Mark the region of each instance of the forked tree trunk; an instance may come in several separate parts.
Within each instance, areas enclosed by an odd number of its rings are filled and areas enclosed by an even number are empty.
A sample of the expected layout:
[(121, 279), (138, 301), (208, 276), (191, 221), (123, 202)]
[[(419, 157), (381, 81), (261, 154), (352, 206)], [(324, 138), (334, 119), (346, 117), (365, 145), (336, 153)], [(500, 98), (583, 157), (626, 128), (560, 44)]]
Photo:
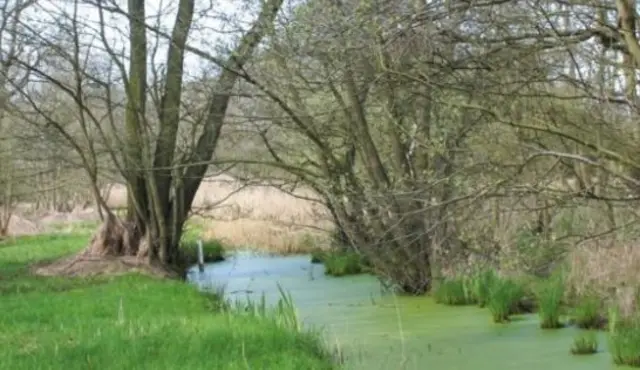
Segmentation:
[(112, 213), (110, 211), (103, 223), (91, 239), (87, 252), (89, 254), (97, 256), (133, 256), (144, 257), (148, 252), (148, 245), (144, 245), (143, 236), (139, 231), (135, 223), (120, 219)]
[(242, 69), (272, 24), (283, 0), (268, 0), (251, 28), (243, 37), (227, 59), (220, 75), (213, 84), (217, 85), (216, 91), (210, 98), (208, 109), (202, 123), (203, 130), (190, 156), (184, 161), (176, 163), (175, 153), (180, 116), (184, 57), (187, 49), (207, 59), (207, 54), (188, 48), (187, 39), (193, 17), (195, 0), (179, 0), (178, 11), (171, 35), (159, 35), (170, 40), (164, 79), (165, 84), (158, 110), (159, 114), (159, 128), (157, 140), (153, 146), (146, 132), (145, 102), (147, 98), (147, 27), (145, 23), (145, 0), (128, 0), (130, 35), (129, 75), (127, 81), (127, 100), (125, 126), (125, 147), (123, 151), (124, 172), (128, 193), (126, 218), (122, 221), (110, 212), (101, 228), (94, 237), (88, 252), (99, 255), (117, 255), (145, 257), (151, 262), (159, 262), (164, 265), (180, 265), (179, 244), (188, 213), (217, 144), (231, 94), (238, 78), (238, 71)]

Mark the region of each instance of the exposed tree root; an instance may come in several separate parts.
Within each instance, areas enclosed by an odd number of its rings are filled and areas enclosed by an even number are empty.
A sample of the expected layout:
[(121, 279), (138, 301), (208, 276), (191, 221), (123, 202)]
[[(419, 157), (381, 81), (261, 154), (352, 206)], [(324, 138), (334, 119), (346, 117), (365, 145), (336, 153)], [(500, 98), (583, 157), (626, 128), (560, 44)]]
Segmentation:
[(45, 264), (34, 265), (32, 270), (35, 274), (45, 276), (86, 276), (123, 274), (130, 272), (141, 272), (155, 276), (176, 278), (180, 275), (171, 269), (158, 263), (149, 262), (148, 256), (149, 246), (147, 238), (140, 234), (133, 225), (123, 221), (110, 214), (91, 239), (87, 247), (77, 255)]
[(142, 259), (147, 257), (149, 248), (146, 238), (138, 232), (134, 224), (130, 223), (124, 222), (112, 214), (107, 216), (104, 222), (94, 235), (91, 240), (88, 247), (83, 253), (92, 256), (136, 256)]

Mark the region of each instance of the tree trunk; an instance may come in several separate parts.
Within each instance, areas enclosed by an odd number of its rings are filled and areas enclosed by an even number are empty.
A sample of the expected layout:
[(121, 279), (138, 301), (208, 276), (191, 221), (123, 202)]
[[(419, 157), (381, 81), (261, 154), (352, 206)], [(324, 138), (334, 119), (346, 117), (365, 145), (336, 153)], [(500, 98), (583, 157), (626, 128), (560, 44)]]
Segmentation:
[[(125, 129), (125, 147), (123, 151), (124, 175), (127, 186), (127, 213), (124, 222), (109, 212), (104, 223), (91, 242), (89, 252), (95, 254), (133, 256), (148, 258), (149, 263), (158, 262), (163, 265), (182, 267), (179, 245), (185, 223), (194, 198), (217, 145), (232, 90), (238, 78), (238, 73), (247, 62), (273, 22), (282, 4), (282, 0), (267, 1), (254, 25), (243, 37), (227, 59), (220, 75), (215, 82), (217, 89), (210, 98), (202, 132), (192, 153), (180, 163), (176, 163), (175, 153), (180, 115), (185, 50), (190, 49), (186, 42), (193, 17), (195, 0), (180, 0), (172, 34), (166, 37), (171, 41), (167, 55), (167, 67), (164, 78), (165, 83), (159, 108), (159, 132), (155, 144), (146, 132), (147, 66), (147, 48), (145, 16), (145, 0), (128, 0), (131, 50), (127, 82), (127, 99)], [(208, 54), (195, 50), (197, 54), (206, 58)]]

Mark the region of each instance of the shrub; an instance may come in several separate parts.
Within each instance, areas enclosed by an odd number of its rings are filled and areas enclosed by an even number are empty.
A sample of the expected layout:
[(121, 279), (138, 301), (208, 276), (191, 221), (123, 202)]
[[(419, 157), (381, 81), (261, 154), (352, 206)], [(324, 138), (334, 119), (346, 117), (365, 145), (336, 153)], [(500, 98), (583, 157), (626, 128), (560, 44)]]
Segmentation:
[(342, 276), (359, 274), (365, 272), (366, 261), (357, 253), (353, 252), (332, 252), (326, 254), (324, 260), (325, 270), (325, 274), (333, 276)]
[(590, 331), (585, 333), (581, 333), (574, 337), (574, 341), (572, 346), (570, 352), (575, 355), (580, 355), (595, 354), (598, 350), (598, 342), (597, 338), (596, 333)]
[(582, 329), (601, 329), (603, 326), (605, 321), (599, 312), (600, 306), (600, 302), (598, 298), (593, 296), (582, 297), (573, 311), (572, 320), (576, 326)]
[(322, 263), (324, 263), (327, 257), (328, 252), (325, 250), (318, 248), (314, 248), (311, 252), (311, 263), (317, 264)]
[(492, 287), (498, 279), (498, 278), (494, 270), (488, 269), (478, 273), (473, 277), (471, 290), (472, 288), (473, 295), (479, 307), (485, 307), (489, 301), (491, 289)]
[(626, 319), (620, 319), (615, 309), (610, 312), (609, 321), (609, 350), (616, 365), (624, 365), (632, 367), (640, 367), (640, 318), (638, 316)]
[(560, 313), (562, 300), (564, 293), (564, 281), (556, 276), (541, 283), (536, 291), (536, 296), (538, 303), (538, 311), (541, 321), (540, 326), (544, 329), (554, 329), (562, 327), (563, 325), (560, 321)]
[(434, 292), (434, 300), (438, 303), (449, 305), (467, 305), (476, 303), (472, 293), (471, 285), (468, 280), (461, 278), (445, 280), (437, 286)]
[[(203, 255), (205, 263), (212, 263), (222, 261), (224, 260), (224, 249), (223, 244), (219, 241), (214, 239), (210, 240), (203, 241)], [(198, 256), (197, 241), (191, 240), (183, 244), (182, 252), (188, 264), (195, 264), (198, 260)]]
[(491, 313), (494, 323), (503, 323), (509, 321), (509, 317), (514, 311), (519, 301), (523, 296), (523, 290), (521, 286), (512, 280), (508, 279), (498, 279), (492, 286), (490, 290), (489, 300), (487, 306)]

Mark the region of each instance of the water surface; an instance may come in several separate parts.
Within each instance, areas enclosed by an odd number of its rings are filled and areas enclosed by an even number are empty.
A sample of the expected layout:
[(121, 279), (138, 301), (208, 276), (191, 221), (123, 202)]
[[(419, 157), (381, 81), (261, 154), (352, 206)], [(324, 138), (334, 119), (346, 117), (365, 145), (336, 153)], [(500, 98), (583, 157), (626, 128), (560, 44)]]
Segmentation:
[(280, 296), (278, 285), (290, 293), (303, 323), (324, 328), (328, 340), (339, 345), (348, 357), (347, 368), (367, 370), (383, 369), (492, 370), (591, 370), (624, 369), (613, 365), (610, 356), (606, 351), (606, 339), (603, 333), (600, 339), (601, 352), (591, 356), (573, 356), (568, 353), (577, 329), (540, 330), (536, 315), (519, 316), (509, 325), (493, 325), (488, 310), (475, 307), (449, 307), (435, 304), (428, 297), (403, 297), (385, 293), (376, 279), (367, 275), (337, 278), (324, 276), (324, 266), (310, 263), (309, 256), (268, 257), (239, 252), (225, 261), (207, 266), (203, 274), (194, 269), (190, 274), (191, 281), (203, 287), (224, 287), (226, 295), (232, 299), (259, 299), (264, 292), (268, 303), (275, 303)]

